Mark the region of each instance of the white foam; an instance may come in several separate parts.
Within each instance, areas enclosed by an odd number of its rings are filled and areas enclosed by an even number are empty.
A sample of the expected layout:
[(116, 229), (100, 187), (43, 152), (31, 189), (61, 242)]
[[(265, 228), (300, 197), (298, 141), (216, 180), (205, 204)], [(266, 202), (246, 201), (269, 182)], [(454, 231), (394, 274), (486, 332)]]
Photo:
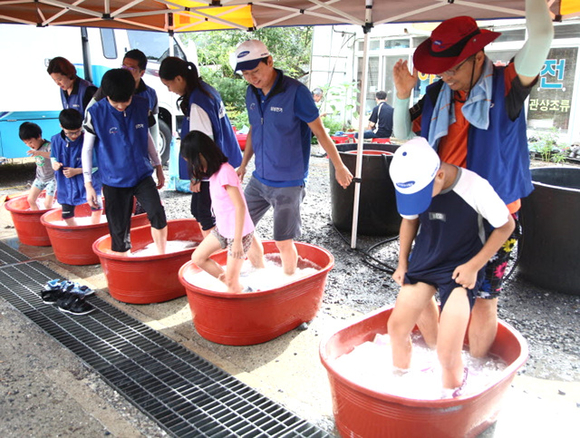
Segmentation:
[[(84, 226), (93, 225), (92, 218), (89, 216), (84, 216), (80, 217), (74, 217), (75, 222), (77, 227), (78, 226)], [(61, 220), (57, 221), (51, 221), (50, 223), (56, 226), (64, 226), (64, 227), (68, 226), (66, 222), (67, 221)], [(102, 224), (107, 223), (106, 215), (102, 215), (100, 218), (99, 224)]]
[[(413, 350), (411, 367), (407, 372), (403, 373), (394, 369), (392, 362), (392, 353), (389, 334), (377, 334), (373, 342), (366, 342), (356, 347), (349, 353), (336, 358), (333, 362), (333, 366), (340, 375), (359, 385), (377, 392), (420, 400), (434, 400), (445, 398), (449, 390), (444, 391), (441, 378), (441, 370), (436, 351), (431, 349), (426, 346), (420, 334), (412, 334)], [(464, 366), (468, 368), (468, 375), (465, 387), (462, 392), (463, 396), (480, 392), (489, 385), (498, 381), (506, 365), (502, 360), (490, 357), (478, 359), (471, 356), (465, 349), (462, 353)]]
[[(183, 240), (168, 240), (166, 244), (166, 250), (165, 254), (170, 254), (182, 251), (186, 249), (193, 249), (200, 243), (196, 242)], [(145, 257), (154, 255), (158, 255), (158, 252), (154, 242), (152, 242), (143, 248), (129, 254), (130, 257)]]
[[(300, 258), (299, 261), (299, 267), (293, 275), (289, 276), (284, 274), (278, 254), (266, 254), (264, 258), (265, 265), (265, 269), (257, 269), (253, 267), (249, 260), (244, 261), (240, 274), (240, 279), (243, 289), (249, 288), (253, 291), (258, 291), (275, 289), (297, 281), (303, 278), (319, 271), (321, 269), (310, 261)], [(184, 275), (184, 279), (191, 284), (201, 288), (218, 292), (227, 292), (227, 288), (225, 284), (203, 270), (196, 273), (187, 270)]]

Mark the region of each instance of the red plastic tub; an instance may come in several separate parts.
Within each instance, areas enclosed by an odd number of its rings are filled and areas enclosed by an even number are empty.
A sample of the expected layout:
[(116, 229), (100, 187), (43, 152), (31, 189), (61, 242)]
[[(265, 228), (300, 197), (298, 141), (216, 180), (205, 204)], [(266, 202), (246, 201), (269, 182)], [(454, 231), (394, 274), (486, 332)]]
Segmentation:
[(46, 228), (41, 222), (41, 216), (51, 210), (44, 209), (36, 210), (30, 210), (30, 206), (27, 199), (27, 195), (23, 195), (8, 201), (5, 205), (6, 209), (11, 213), (13, 223), (19, 239), (22, 244), (33, 246), (50, 246), (51, 244)]
[(490, 352), (504, 360), (508, 365), (497, 381), (484, 388), (481, 392), (451, 399), (431, 400), (418, 400), (380, 393), (358, 385), (340, 375), (333, 367), (334, 359), (353, 350), (355, 346), (372, 340), (377, 333), (387, 333), (387, 322), (392, 309), (381, 309), (363, 317), (322, 341), (320, 347), (320, 358), (328, 373), (332, 394), (334, 416), (337, 428), (342, 437), (381, 438), (393, 437), (414, 438), (454, 438), (475, 437), (489, 427), (496, 419), (501, 407), (502, 397), (509, 386), (517, 370), (525, 363), (528, 353), (527, 343), (519, 333), (506, 323), (499, 322), (497, 335)]
[[(137, 304), (143, 304), (163, 302), (185, 295), (185, 290), (179, 281), (178, 274), (180, 267), (190, 260), (194, 248), (189, 248), (176, 252), (160, 255), (154, 255), (138, 257), (123, 256), (111, 251), (111, 241), (110, 234), (100, 238), (93, 243), (93, 250), (99, 258), (108, 283), (109, 292), (113, 298), (126, 303)], [(181, 240), (199, 243), (203, 239), (198, 222), (193, 219), (168, 220), (168, 240)], [(145, 248), (152, 241), (150, 225), (131, 229), (132, 252)]]
[[(93, 242), (109, 233), (108, 226), (106, 222), (101, 223), (75, 226), (69, 226), (65, 224), (59, 224), (55, 222), (62, 222), (62, 210), (58, 209), (49, 211), (41, 216), (41, 222), (45, 226), (56, 257), (60, 262), (71, 265), (90, 265), (99, 263), (99, 259), (92, 248)], [(144, 214), (136, 215), (131, 218), (131, 227), (138, 227), (150, 224), (145, 213)], [(76, 207), (75, 212), (75, 217), (91, 217), (91, 210), (89, 204), (83, 204)]]
[[(313, 245), (295, 242), (299, 256), (321, 268), (318, 272), (280, 288), (239, 294), (212, 291), (195, 286), (185, 280), (184, 275), (197, 273), (201, 270), (191, 261), (184, 265), (179, 272), (179, 278), (186, 290), (195, 328), (202, 337), (216, 343), (228, 345), (250, 345), (266, 342), (279, 336), (314, 318), (320, 307), (328, 273), (334, 265), (334, 257), (327, 251)], [(278, 252), (274, 241), (263, 241), (265, 254)], [(225, 250), (211, 256), (223, 266), (228, 258)]]

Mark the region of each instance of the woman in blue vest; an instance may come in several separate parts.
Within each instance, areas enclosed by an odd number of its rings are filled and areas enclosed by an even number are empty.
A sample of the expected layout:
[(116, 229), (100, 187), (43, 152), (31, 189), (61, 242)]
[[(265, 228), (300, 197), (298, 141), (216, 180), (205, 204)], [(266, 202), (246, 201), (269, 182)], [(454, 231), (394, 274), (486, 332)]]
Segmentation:
[[(223, 104), (220, 94), (212, 87), (202, 80), (195, 65), (176, 57), (168, 57), (160, 64), (159, 75), (163, 84), (167, 86), (170, 91), (179, 95), (178, 103), (185, 116), (181, 128), (181, 138), (183, 139), (187, 133), (194, 130), (203, 132), (214, 140), (226, 156), (230, 165), (236, 169), (241, 163), (242, 154)], [(215, 219), (211, 211), (211, 200), (209, 192), (209, 181), (192, 179), (190, 187), (192, 192), (191, 205), (191, 213), (200, 224), (204, 236), (208, 234), (215, 225)], [(186, 162), (180, 156), (180, 178), (191, 178)]]
[(60, 87), (63, 109), (75, 109), (83, 115), (83, 117), (88, 104), (95, 93), (97, 89), (92, 83), (77, 76), (76, 69), (72, 63), (63, 57), (55, 57), (49, 63), (47, 70), (48, 73), (58, 86)]

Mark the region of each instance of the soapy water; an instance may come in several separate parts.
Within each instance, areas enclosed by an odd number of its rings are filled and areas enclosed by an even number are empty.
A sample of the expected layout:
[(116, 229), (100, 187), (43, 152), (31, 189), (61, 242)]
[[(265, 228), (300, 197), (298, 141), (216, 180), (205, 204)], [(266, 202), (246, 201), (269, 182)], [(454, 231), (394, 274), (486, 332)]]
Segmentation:
[[(58, 203), (55, 198), (51, 207), (47, 209), (45, 206), (44, 201), (45, 200), (44, 196), (41, 196), (37, 198), (35, 203), (38, 209), (43, 211), (50, 210), (61, 207)], [(23, 211), (35, 211), (30, 208), (28, 208)]]
[[(96, 225), (94, 224), (93, 224), (91, 216), (83, 216), (81, 217), (74, 217), (75, 222), (77, 227), (78, 226), (83, 226)], [(50, 223), (56, 226), (61, 226), (65, 227), (69, 225), (64, 220), (60, 220), (58, 221), (51, 221)], [(96, 224), (102, 224), (107, 223), (107, 220), (105, 215), (100, 216), (100, 221)]]
[[(392, 352), (389, 334), (376, 334), (374, 340), (365, 342), (357, 346), (350, 352), (335, 359), (333, 364), (338, 374), (359, 385), (376, 392), (419, 400), (434, 400), (452, 397), (452, 390), (442, 388), (441, 370), (436, 351), (427, 347), (420, 333), (412, 333), (413, 346), (411, 368), (403, 373), (392, 365)], [(468, 369), (467, 378), (461, 392), (461, 396), (468, 396), (472, 394), (481, 393), (484, 389), (497, 382), (500, 378), (507, 365), (502, 360), (489, 356), (482, 358), (473, 358), (465, 348), (462, 352), (463, 365)]]
[[(276, 289), (297, 281), (320, 271), (320, 267), (308, 260), (299, 257), (298, 267), (293, 275), (286, 275), (283, 271), (279, 254), (276, 253), (272, 254), (265, 254), (264, 259), (265, 268), (261, 269), (255, 269), (248, 259), (244, 261), (240, 274), (240, 281), (243, 291), (249, 292)], [(204, 271), (194, 272), (190, 270), (185, 272), (184, 279), (189, 283), (200, 288), (217, 292), (227, 292), (227, 286), (216, 278)]]
[[(182, 240), (168, 240), (166, 244), (166, 250), (165, 254), (170, 254), (179, 252), (188, 249), (192, 250), (199, 245), (199, 242), (190, 241)], [(129, 254), (130, 257), (146, 257), (156, 255), (158, 255), (158, 252), (154, 242), (152, 242), (143, 248), (130, 253)]]

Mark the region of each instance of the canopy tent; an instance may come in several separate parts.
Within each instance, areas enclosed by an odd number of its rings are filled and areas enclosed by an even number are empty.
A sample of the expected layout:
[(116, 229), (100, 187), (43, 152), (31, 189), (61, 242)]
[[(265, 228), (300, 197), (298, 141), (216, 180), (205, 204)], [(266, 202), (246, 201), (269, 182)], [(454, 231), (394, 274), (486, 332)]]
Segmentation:
[[(181, 32), (232, 29), (252, 30), (270, 26), (286, 26), (332, 24), (345, 24), (366, 25), (368, 8), (372, 8), (371, 25), (400, 22), (441, 21), (452, 16), (469, 15), (478, 19), (514, 18), (523, 16), (524, 0), (374, 0), (270, 0), (259, 0), (251, 2), (244, 0), (212, 0), (200, 1), (178, 0), (135, 0), (131, 1), (111, 0), (0, 0), (0, 23), (13, 23), (32, 24), (40, 26), (57, 25), (122, 28)], [(580, 15), (580, 0), (547, 0), (556, 21)]]
[[(178, 0), (135, 0), (131, 1), (109, 0), (0, 0), (0, 23), (17, 23), (41, 26), (71, 26), (104, 27), (177, 32), (235, 29), (250, 31), (266, 27), (332, 24), (350, 24), (362, 26), (365, 30), (361, 90), (366, 90), (369, 32), (373, 26), (390, 23), (440, 21), (456, 16), (467, 15), (480, 19), (520, 18), (524, 16), (525, 0), (306, 0), (259, 0), (251, 2), (240, 0), (214, 0), (200, 1)], [(363, 139), (360, 135), (357, 154), (351, 247), (356, 247), (362, 161)], [(547, 0), (554, 19), (558, 21), (573, 17), (580, 16), (580, 0)], [(359, 122), (359, 132), (363, 131), (363, 118)], [(363, 108), (365, 92), (361, 92), (361, 104)]]

